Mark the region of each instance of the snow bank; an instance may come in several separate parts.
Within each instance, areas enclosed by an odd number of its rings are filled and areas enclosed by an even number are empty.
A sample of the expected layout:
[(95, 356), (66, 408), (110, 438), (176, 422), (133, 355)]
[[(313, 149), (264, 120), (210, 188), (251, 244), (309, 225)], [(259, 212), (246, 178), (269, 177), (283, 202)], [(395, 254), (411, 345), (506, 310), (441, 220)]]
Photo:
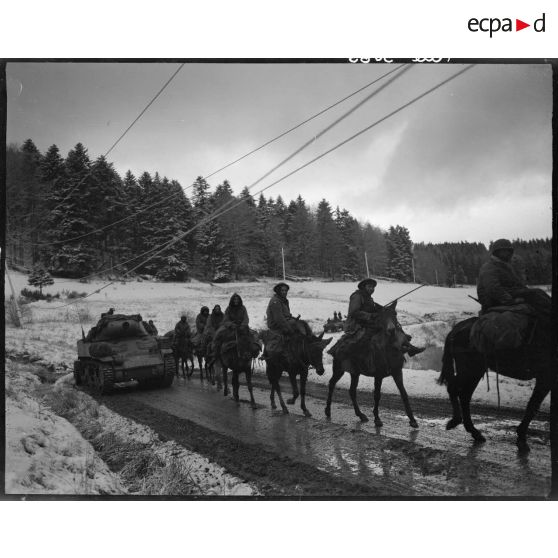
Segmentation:
[(6, 368), (6, 438), (5, 465), (5, 493), (12, 494), (100, 495), (123, 494), (125, 490), (119, 480), (97, 456), (94, 449), (69, 422), (53, 413), (30, 395), (33, 390), (39, 388), (40, 382), (37, 377), (8, 361)]
[(185, 449), (174, 442), (162, 442), (157, 434), (148, 427), (134, 422), (111, 411), (104, 406), (100, 406), (98, 420), (103, 425), (104, 435), (112, 435), (128, 442), (133, 440), (146, 445), (168, 466), (174, 466), (186, 473), (191, 483), (188, 494), (193, 495), (246, 496), (253, 496), (258, 494), (256, 487), (234, 476), (227, 473), (225, 469), (211, 462), (203, 456)]

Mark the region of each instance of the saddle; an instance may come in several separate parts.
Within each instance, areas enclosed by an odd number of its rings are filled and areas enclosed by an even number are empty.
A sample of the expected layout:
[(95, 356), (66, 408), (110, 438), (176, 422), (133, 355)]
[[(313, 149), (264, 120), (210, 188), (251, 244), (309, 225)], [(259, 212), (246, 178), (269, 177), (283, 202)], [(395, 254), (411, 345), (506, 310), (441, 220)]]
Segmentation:
[(517, 305), (493, 307), (481, 314), (476, 322), (472, 325), (470, 333), (470, 344), (476, 350), (485, 354), (493, 354), (497, 352), (515, 350), (527, 344), (529, 335), (536, 317), (536, 313), (530, 305), (526, 304), (515, 304)]
[[(253, 358), (257, 357), (261, 350), (261, 344), (257, 341), (256, 332), (250, 329), (249, 331), (249, 335), (240, 340), (250, 346), (250, 353)], [(236, 349), (238, 344), (236, 336), (233, 331), (233, 335), (224, 340), (221, 345), (221, 353), (226, 352), (232, 349)]]

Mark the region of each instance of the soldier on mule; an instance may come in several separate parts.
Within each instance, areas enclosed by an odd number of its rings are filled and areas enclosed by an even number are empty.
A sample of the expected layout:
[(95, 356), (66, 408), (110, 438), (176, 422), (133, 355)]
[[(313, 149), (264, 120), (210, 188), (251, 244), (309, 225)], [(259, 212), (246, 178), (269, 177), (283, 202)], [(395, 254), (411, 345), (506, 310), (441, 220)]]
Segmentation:
[(254, 353), (256, 344), (259, 348), (259, 344), (254, 333), (249, 328), (249, 319), (247, 311), (240, 296), (235, 292), (231, 297), (228, 306), (225, 311), (222, 323), (215, 335), (212, 349), (215, 357), (219, 357), (223, 344), (230, 344), (234, 343), (238, 344), (239, 340), (247, 340), (253, 345)]
[[(279, 381), (284, 370), (288, 372), (293, 392), (292, 398), (287, 400), (287, 404), (294, 404), (299, 395), (301, 396), (301, 409), (306, 416), (311, 416), (310, 411), (306, 408), (305, 399), (308, 370), (311, 365), (315, 368), (318, 375), (322, 375), (324, 371), (322, 356), (323, 351), (332, 338), (322, 339), (323, 333), (319, 336), (315, 336), (306, 322), (292, 316), (287, 295), (290, 286), (284, 283), (278, 283), (274, 288), (274, 294), (270, 300), (267, 309), (267, 319), (268, 331), (264, 333), (265, 341), (265, 350), (262, 358), (266, 360), (266, 373), (271, 386), (270, 400), (272, 408), (276, 410), (275, 393), (279, 398), (279, 402), (284, 413), (289, 413), (282, 396)], [(300, 376), (300, 392), (297, 383), (297, 376)]]
[[(383, 307), (374, 301), (372, 297), (378, 282), (371, 278), (366, 278), (358, 283), (356, 292), (351, 293), (348, 312), (344, 328), (345, 333), (341, 338), (328, 352), (333, 356), (340, 356), (344, 353), (353, 352), (354, 348), (364, 349), (369, 345), (373, 335), (380, 330), (379, 316)], [(407, 335), (407, 341), (403, 346), (403, 350), (411, 357), (422, 352), (426, 349), (415, 347), (409, 341), (411, 337)]]
[(528, 288), (512, 268), (513, 246), (508, 239), (499, 239), (492, 244), (490, 260), (481, 267), (477, 285), (478, 299), (482, 306), (479, 317), (473, 317), (456, 324), (446, 338), (439, 383), (446, 384), (453, 410), (453, 415), (446, 425), (446, 429), (453, 429), (461, 423), (477, 442), (484, 442), (485, 438), (473, 423), (470, 410), (471, 398), (481, 378), (490, 368), (502, 375), (522, 380), (536, 379), (535, 386), (521, 422), (517, 428), (517, 445), (520, 452), (528, 452), (527, 429), (544, 399), (556, 381), (557, 360), (555, 343), (552, 337), (551, 320), (551, 299), (542, 289)]
[(268, 330), (266, 337), (265, 349), (262, 358), (266, 359), (270, 357), (281, 355), (284, 351), (286, 347), (286, 342), (291, 336), (300, 334), (311, 336), (312, 333), (306, 322), (300, 321), (291, 315), (289, 302), (287, 298), (289, 287), (286, 283), (280, 282), (273, 288), (274, 294), (271, 298), (267, 306), (266, 315)]
[(224, 319), (224, 315), (221, 309), (221, 305), (215, 305), (206, 323), (203, 334), (203, 342), (204, 352), (209, 360), (213, 340), (217, 331), (220, 327)]
[(550, 303), (548, 298), (542, 290), (527, 287), (512, 265), (514, 253), (513, 247), (510, 241), (506, 239), (499, 239), (494, 242), (491, 248), (491, 257), (480, 269), (477, 287), (478, 298), (482, 306), (482, 311), (485, 312), (497, 306), (510, 306), (525, 303), (529, 304), (537, 314), (545, 316), (550, 314)]
[[(184, 369), (185, 365), (189, 377), (193, 371), (194, 364), (193, 363), (192, 347), (191, 342), (191, 331), (188, 323), (186, 314), (182, 314), (180, 320), (175, 326), (172, 346), (175, 357), (176, 374), (178, 377), (179, 367), (179, 362), (182, 361), (182, 372), (184, 377), (187, 377)], [(189, 371), (188, 366), (188, 359), (191, 363), (192, 372)]]
[[(196, 318), (195, 325), (196, 330), (192, 338), (193, 351), (198, 360), (201, 379), (203, 380), (204, 371), (209, 380), (207, 361), (204, 345), (204, 331), (209, 318), (209, 308), (206, 306), (202, 306), (200, 312)], [(203, 363), (205, 358), (205, 364)]]

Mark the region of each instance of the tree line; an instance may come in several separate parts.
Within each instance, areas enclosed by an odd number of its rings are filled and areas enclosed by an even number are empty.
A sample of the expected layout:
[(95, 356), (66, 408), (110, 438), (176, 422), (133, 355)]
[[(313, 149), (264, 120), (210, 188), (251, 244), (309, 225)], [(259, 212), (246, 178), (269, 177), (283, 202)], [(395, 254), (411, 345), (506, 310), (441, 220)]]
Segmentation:
[[(279, 196), (254, 198), (246, 187), (236, 196), (226, 179), (214, 188), (202, 177), (196, 177), (187, 196), (178, 181), (144, 171), (138, 178), (129, 170), (122, 178), (104, 156), (91, 160), (84, 144), (78, 143), (64, 158), (53, 144), (43, 155), (29, 138), (22, 146), (10, 145), (7, 149), (7, 256), (12, 264), (42, 266), (55, 276), (79, 278), (94, 274), (116, 277), (125, 273), (144, 274), (163, 280), (183, 281), (193, 277), (205, 280), (224, 281), (260, 276), (281, 276), (284, 261), (288, 276), (317, 276), (333, 280), (361, 278), (368, 273), (404, 281), (415, 280), (435, 284), (474, 283), (480, 266), (487, 258), (487, 250), (481, 243), (412, 244), (409, 230), (399, 224), (384, 230), (367, 222), (360, 222), (345, 209), (333, 208), (324, 198), (313, 208), (300, 196), (287, 203)], [(517, 251), (524, 265), (527, 278), (533, 282), (550, 282), (551, 267), (549, 239), (537, 241), (516, 241)], [(208, 218), (216, 212), (221, 214), (215, 219)]]

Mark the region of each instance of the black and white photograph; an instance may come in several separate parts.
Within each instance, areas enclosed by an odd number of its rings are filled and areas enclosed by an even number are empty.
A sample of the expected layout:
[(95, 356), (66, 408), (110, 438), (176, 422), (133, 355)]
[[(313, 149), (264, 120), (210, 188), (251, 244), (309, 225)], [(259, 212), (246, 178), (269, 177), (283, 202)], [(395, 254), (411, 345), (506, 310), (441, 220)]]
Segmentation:
[(552, 327), (553, 235), (553, 65), (547, 60), (337, 58), (333, 59), (23, 60), (5, 62), (5, 241), (2, 247), (5, 318), (5, 461), (3, 493), (8, 497), (140, 498), (229, 500), (548, 499), (557, 481), (552, 478), (550, 408), (558, 367)]

